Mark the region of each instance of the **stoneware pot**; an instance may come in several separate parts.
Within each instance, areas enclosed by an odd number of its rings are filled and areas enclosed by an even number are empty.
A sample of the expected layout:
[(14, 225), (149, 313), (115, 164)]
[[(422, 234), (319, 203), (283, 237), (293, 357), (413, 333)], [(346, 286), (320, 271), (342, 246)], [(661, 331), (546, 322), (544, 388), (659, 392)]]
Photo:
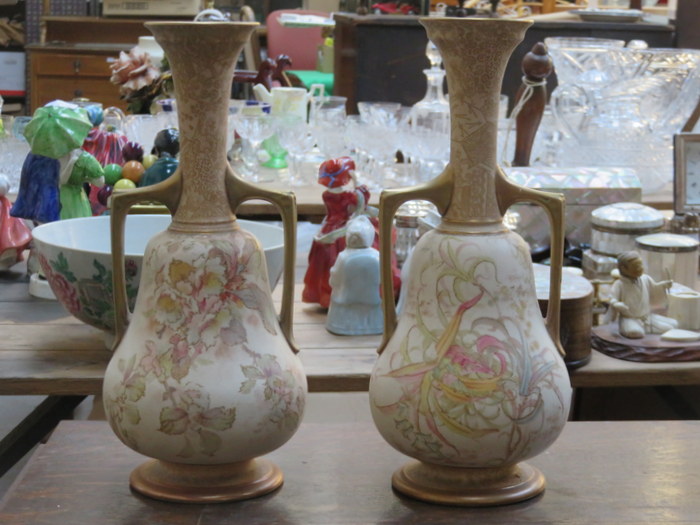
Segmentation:
[[(166, 52), (172, 69), (181, 129), (180, 166), (167, 181), (116, 196), (112, 203), (112, 237), (115, 308), (116, 348), (105, 374), (103, 393), (106, 415), (116, 435), (130, 448), (154, 459), (133, 470), (130, 481), (133, 489), (148, 496), (171, 501), (209, 502), (245, 499), (270, 492), (282, 484), (282, 473), (276, 465), (258, 457), (281, 447), (296, 431), (302, 417), (307, 386), (301, 363), (295, 354), (291, 331), (296, 208), (293, 194), (266, 191), (244, 182), (232, 173), (226, 159), (226, 136), (229, 92), (236, 58), (257, 24), (221, 22), (157, 22), (145, 24)], [(264, 257), (258, 240), (240, 227), (232, 211), (248, 198), (261, 198), (277, 204), (285, 224), (285, 259), (282, 311), (278, 320), (271, 297)], [(133, 314), (126, 307), (123, 254), (124, 218), (129, 207), (143, 201), (162, 201), (174, 215), (170, 227), (148, 242), (144, 256), (141, 281)]]
[[(545, 450), (558, 437), (568, 417), (571, 389), (558, 338), (559, 306), (563, 236), (563, 196), (522, 188), (509, 182), (496, 164), (496, 140), (500, 88), (506, 61), (531, 22), (494, 19), (422, 18), (430, 40), (439, 47), (447, 72), (451, 111), (451, 161), (443, 173), (425, 186), (382, 192), (380, 203), (382, 274), (383, 290), (391, 290), (389, 229), (396, 210), (406, 200), (425, 199), (435, 203), (443, 218), (438, 226), (420, 238), (412, 254), (404, 304), (397, 323), (391, 292), (384, 294), (385, 336), (370, 382), (370, 408), (378, 430), (391, 446), (417, 460), (399, 469), (392, 478), (394, 488), (407, 495), (435, 503), (466, 505), (489, 505), (509, 503), (532, 497), (544, 490), (544, 475), (522, 461)], [(532, 201), (545, 207), (552, 221), (552, 264), (548, 316), (545, 322), (539, 310), (528, 244), (502, 224), (503, 213), (513, 202)]]

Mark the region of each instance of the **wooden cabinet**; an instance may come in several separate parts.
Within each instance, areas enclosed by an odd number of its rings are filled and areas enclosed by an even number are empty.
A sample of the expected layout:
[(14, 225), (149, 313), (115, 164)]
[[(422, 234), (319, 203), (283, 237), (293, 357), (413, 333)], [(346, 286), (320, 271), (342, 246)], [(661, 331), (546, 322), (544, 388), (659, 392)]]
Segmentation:
[(120, 51), (127, 51), (137, 44), (138, 37), (151, 34), (144, 26), (145, 20), (133, 18), (108, 18), (61, 16), (44, 16), (41, 21), (42, 29), (42, 43), (27, 46), (30, 66), (29, 100), (31, 112), (53, 99), (70, 100), (77, 97), (83, 97), (102, 103), (104, 107), (116, 106), (126, 110), (126, 103), (120, 99), (119, 87), (110, 82), (110, 61), (118, 57)]
[(116, 106), (126, 110), (126, 103), (120, 99), (119, 87), (110, 82), (110, 62), (118, 56), (120, 50), (124, 50), (126, 46), (118, 44), (109, 45), (73, 44), (37, 44), (28, 46), (30, 66), (30, 103), (32, 112), (37, 108), (54, 99), (70, 100), (79, 97), (84, 97), (102, 103), (104, 107)]

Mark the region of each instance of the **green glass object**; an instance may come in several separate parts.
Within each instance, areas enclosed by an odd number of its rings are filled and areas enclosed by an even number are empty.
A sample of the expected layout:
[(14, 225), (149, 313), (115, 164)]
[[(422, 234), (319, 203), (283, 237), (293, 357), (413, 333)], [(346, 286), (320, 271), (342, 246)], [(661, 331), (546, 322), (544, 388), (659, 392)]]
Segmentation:
[(274, 134), (263, 141), (262, 146), (267, 152), (271, 158), (262, 165), (266, 167), (277, 169), (282, 169), (288, 166), (286, 158), (287, 152), (280, 144), (276, 134)]

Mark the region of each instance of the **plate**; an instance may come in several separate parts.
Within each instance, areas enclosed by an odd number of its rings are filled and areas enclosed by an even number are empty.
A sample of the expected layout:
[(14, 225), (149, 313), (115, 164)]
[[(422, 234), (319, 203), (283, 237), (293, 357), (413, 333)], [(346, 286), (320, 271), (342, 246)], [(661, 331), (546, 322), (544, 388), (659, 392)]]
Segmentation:
[(585, 9), (583, 10), (574, 10), (568, 11), (572, 14), (577, 15), (584, 21), (603, 22), (624, 22), (629, 23), (636, 22), (642, 19), (643, 15), (643, 12), (639, 10), (629, 9)]

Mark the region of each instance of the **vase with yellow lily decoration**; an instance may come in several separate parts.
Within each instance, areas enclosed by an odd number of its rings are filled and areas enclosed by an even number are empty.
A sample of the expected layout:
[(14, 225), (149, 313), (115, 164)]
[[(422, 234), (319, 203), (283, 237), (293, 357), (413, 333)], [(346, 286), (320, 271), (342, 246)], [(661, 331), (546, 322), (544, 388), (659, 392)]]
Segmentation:
[[(370, 381), (370, 404), (374, 421), (383, 438), (396, 449), (416, 460), (395, 471), (391, 484), (401, 493), (435, 503), (472, 506), (511, 503), (532, 497), (545, 490), (544, 474), (522, 461), (543, 452), (558, 437), (568, 417), (571, 389), (558, 335), (564, 204), (562, 196), (530, 190), (510, 183), (497, 165), (496, 144), (499, 96), (506, 62), (531, 22), (519, 20), (448, 18), (422, 18), (430, 40), (439, 48), (446, 67), (451, 115), (451, 159), (443, 174), (422, 186), (383, 192), (380, 199), (380, 228), (383, 290), (391, 290), (389, 229), (398, 206), (411, 199), (431, 200), (443, 215), (440, 225), (419, 239), (411, 258), (407, 281), (401, 286), (406, 299), (398, 321), (391, 293), (383, 293), (385, 334)], [(503, 213), (511, 204), (528, 200), (546, 208), (552, 224), (552, 257), (549, 310), (545, 320), (539, 310), (528, 243), (503, 225)]]
[[(281, 469), (262, 456), (282, 446), (297, 430), (303, 414), (307, 385), (291, 332), (296, 228), (296, 208), (294, 194), (261, 189), (244, 181), (232, 172), (226, 157), (228, 103), (236, 59), (258, 23), (224, 22), (154, 22), (145, 24), (169, 57), (180, 118), (180, 165), (174, 174), (164, 182), (116, 195), (112, 201), (112, 239), (116, 345), (104, 376), (103, 395), (106, 416), (117, 437), (130, 448), (152, 458), (131, 472), (131, 488), (150, 497), (171, 501), (207, 503), (245, 499), (268, 493), (283, 484)], [(258, 197), (278, 205), (284, 222), (285, 257), (282, 308), (278, 318), (271, 296), (264, 253), (257, 238), (242, 229), (233, 212), (242, 201)], [(128, 313), (124, 277), (124, 223), (129, 207), (145, 201), (163, 202), (174, 215), (170, 227), (149, 241), (144, 254), (141, 280), (133, 314)]]

